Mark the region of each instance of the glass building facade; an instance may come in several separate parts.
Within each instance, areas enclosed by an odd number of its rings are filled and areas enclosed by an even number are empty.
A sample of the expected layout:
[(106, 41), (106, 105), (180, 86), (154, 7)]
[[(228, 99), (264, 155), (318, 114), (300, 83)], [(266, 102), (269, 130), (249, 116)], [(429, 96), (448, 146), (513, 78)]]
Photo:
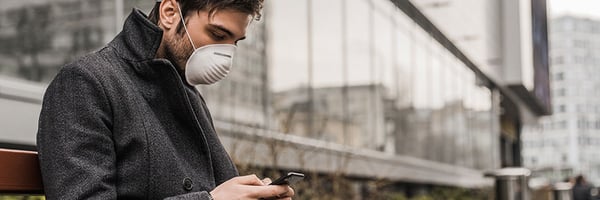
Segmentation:
[[(485, 170), (499, 167), (499, 95), (470, 68), (389, 0), (278, 0), (266, 2), (263, 20), (251, 24), (248, 30), (248, 39), (240, 43), (233, 70), (229, 77), (215, 85), (198, 87), (207, 101), (215, 120), (230, 123), (305, 137), (341, 145), (358, 150), (365, 149), (384, 152), (390, 155), (404, 155), (468, 168)], [(133, 7), (138, 7), (148, 14), (155, 2), (148, 0), (120, 0), (108, 1), (86, 0), (34, 0), (28, 1), (4, 0), (0, 13), (0, 76), (11, 80), (33, 82), (44, 88), (63, 65), (108, 43), (120, 30), (123, 21)]]
[(498, 102), (493, 101), (492, 91), (480, 83), (474, 72), (388, 0), (356, 0), (316, 1), (281, 0), (271, 2), (268, 19), (269, 29), (269, 55), (271, 75), (271, 87), (275, 93), (273, 103), (280, 130), (361, 148), (365, 148), (479, 169), (489, 169), (499, 165), (495, 157), (496, 151), (498, 114), (493, 111)]

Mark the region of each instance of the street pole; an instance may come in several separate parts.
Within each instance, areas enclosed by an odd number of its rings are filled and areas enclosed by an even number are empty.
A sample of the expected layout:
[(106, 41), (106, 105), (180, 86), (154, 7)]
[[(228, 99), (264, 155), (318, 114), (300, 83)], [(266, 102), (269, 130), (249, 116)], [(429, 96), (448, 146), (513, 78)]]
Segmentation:
[(124, 16), (124, 11), (123, 0), (115, 0), (115, 35), (118, 34), (121, 30), (123, 23), (122, 23)]
[(369, 120), (371, 123), (370, 131), (371, 129), (374, 133), (375, 142), (374, 146), (376, 150), (379, 144), (378, 143), (378, 136), (379, 132), (377, 128), (377, 123), (378, 115), (377, 111), (376, 88), (376, 77), (375, 67), (376, 65), (375, 60), (376, 54), (375, 47), (374, 20), (374, 4), (373, 0), (369, 0), (369, 33), (368, 31), (369, 37), (369, 50), (370, 60), (369, 58), (370, 64), (369, 68), (370, 70), (370, 89), (369, 91), (372, 108), (376, 108), (372, 111), (373, 117)]
[(313, 123), (314, 117), (314, 102), (313, 79), (313, 40), (312, 29), (313, 27), (311, 14), (312, 12), (312, 0), (307, 0), (307, 7), (306, 11), (307, 23), (307, 62), (308, 84), (307, 88), (308, 96), (307, 106), (308, 112), (308, 120), (307, 118), (308, 126), (308, 131), (309, 135), (313, 135), (314, 127)]
[(343, 74), (342, 100), (343, 112), (342, 110), (343, 126), (343, 144), (346, 145), (347, 143), (348, 132), (349, 110), (348, 80), (348, 70), (347, 53), (348, 55), (347, 46), (348, 37), (347, 34), (347, 23), (346, 14), (347, 10), (346, 5), (346, 0), (341, 0), (341, 22), (342, 38), (341, 36), (342, 42), (341, 41), (342, 49), (342, 76)]

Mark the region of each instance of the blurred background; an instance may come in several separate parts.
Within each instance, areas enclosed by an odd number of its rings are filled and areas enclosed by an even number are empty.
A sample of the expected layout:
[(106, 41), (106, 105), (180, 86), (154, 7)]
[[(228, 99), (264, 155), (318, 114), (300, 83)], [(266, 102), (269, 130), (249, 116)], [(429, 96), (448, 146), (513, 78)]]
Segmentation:
[[(497, 199), (494, 179), (483, 174), (511, 167), (524, 167), (532, 171), (528, 187), (534, 191), (582, 174), (593, 184), (600, 185), (600, 90), (600, 2), (593, 0), (412, 0), (267, 0), (261, 21), (253, 22), (248, 29), (248, 39), (240, 43), (232, 72), (227, 79), (214, 85), (198, 87), (208, 103), (221, 139), (242, 174), (253, 173), (274, 178), (289, 170), (307, 173), (307, 179), (296, 186), (297, 199)], [(104, 46), (121, 30), (124, 19), (134, 7), (149, 13), (155, 0), (2, 0), (0, 11), (0, 148), (35, 150), (35, 137), (42, 98), (45, 88), (64, 64)]]

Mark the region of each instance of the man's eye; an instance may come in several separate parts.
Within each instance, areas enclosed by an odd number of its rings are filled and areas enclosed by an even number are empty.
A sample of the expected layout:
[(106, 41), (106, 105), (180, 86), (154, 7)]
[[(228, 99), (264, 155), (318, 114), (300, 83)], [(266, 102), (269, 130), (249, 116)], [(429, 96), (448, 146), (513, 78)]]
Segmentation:
[(213, 39), (218, 41), (226, 39), (225, 38), (225, 36), (220, 34), (214, 33), (210, 34), (212, 35)]

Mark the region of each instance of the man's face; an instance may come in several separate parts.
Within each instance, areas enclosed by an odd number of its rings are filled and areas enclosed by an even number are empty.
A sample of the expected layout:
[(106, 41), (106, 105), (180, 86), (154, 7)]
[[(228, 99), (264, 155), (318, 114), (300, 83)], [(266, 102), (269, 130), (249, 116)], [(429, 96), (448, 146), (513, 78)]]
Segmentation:
[[(238, 41), (245, 39), (246, 29), (253, 17), (249, 14), (230, 9), (218, 10), (210, 15), (207, 10), (194, 11), (188, 12), (185, 18), (187, 29), (196, 49), (211, 44), (237, 44)], [(175, 0), (165, 0), (161, 6), (161, 18), (158, 25), (163, 29), (163, 40), (161, 44), (164, 48), (164, 56), (176, 65), (179, 69), (184, 70), (187, 60), (194, 51), (194, 49), (183, 27), (179, 33), (177, 30), (177, 25), (181, 20), (179, 12), (179, 6)]]

